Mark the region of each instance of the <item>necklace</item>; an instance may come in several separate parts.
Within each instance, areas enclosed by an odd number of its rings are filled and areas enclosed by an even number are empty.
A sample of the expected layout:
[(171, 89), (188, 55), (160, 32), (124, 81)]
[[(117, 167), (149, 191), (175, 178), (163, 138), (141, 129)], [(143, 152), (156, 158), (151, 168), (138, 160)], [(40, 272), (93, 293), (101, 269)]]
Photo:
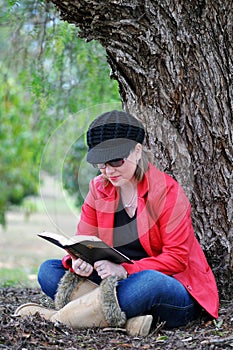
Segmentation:
[(125, 204), (124, 205), (125, 208), (131, 208), (133, 206), (135, 198), (137, 194), (137, 191), (135, 191), (129, 203)]

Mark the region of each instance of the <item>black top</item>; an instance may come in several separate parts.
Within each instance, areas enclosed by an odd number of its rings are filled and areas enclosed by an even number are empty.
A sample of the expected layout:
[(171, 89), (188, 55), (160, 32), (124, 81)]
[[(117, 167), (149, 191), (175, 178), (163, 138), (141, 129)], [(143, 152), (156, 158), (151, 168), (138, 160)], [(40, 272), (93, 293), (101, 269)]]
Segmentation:
[(127, 214), (127, 213), (120, 199), (117, 210), (114, 216), (114, 225), (113, 242), (113, 246), (119, 251), (128, 257), (133, 260), (139, 260), (148, 256), (141, 244), (138, 237), (138, 232), (137, 227), (136, 216), (137, 210), (132, 218)]

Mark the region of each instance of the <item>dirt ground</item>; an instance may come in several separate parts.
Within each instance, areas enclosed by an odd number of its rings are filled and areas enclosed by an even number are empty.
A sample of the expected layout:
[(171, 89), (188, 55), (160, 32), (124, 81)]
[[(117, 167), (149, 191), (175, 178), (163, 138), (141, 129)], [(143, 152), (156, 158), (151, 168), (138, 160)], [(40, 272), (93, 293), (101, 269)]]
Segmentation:
[(176, 350), (187, 349), (202, 350), (206, 349), (211, 350), (233, 349), (233, 305), (230, 303), (221, 304), (221, 308), (219, 318), (216, 322), (207, 322), (203, 319), (195, 322), (184, 328), (173, 330), (165, 330), (161, 324), (157, 325), (147, 337), (136, 337), (128, 336), (123, 330), (103, 329), (94, 329), (74, 330), (58, 323), (54, 325), (51, 321), (46, 321), (38, 315), (31, 317), (18, 318), (13, 316), (15, 308), (28, 301), (37, 302), (45, 306), (53, 306), (49, 300), (37, 288), (0, 288), (0, 349), (23, 350), (41, 349), (62, 350), (77, 350), (86, 349), (90, 350), (99, 349), (107, 350), (128, 349), (145, 349), (149, 350), (168, 349)]
[[(156, 325), (148, 337), (130, 337), (123, 330), (99, 329), (73, 330), (61, 324), (54, 324), (41, 318), (37, 315), (33, 317), (17, 318), (13, 316), (14, 310), (24, 302), (37, 302), (45, 306), (53, 307), (51, 301), (39, 290), (35, 275), (31, 276), (29, 269), (28, 278), (33, 281), (30, 288), (24, 286), (16, 287), (0, 287), (0, 349), (22, 350), (41, 349), (61, 350), (96, 349), (114, 350), (121, 349), (172, 349), (176, 350), (183, 349), (207, 349), (212, 350), (233, 349), (233, 306), (231, 302), (222, 301), (218, 320), (209, 322), (203, 319), (197, 321), (184, 328), (173, 330), (167, 330), (160, 324)], [(44, 241), (36, 236), (36, 232), (49, 231), (56, 232), (60, 231), (69, 235), (74, 234), (78, 215), (64, 196), (60, 194), (51, 179), (47, 179), (46, 193), (42, 195), (43, 203), (38, 199), (33, 199), (38, 210), (27, 218), (24, 210), (17, 210), (7, 214), (8, 224), (6, 228), (0, 230), (0, 268), (13, 269), (17, 267), (28, 268), (37, 268), (42, 261), (51, 257), (63, 257), (63, 251), (55, 246)]]

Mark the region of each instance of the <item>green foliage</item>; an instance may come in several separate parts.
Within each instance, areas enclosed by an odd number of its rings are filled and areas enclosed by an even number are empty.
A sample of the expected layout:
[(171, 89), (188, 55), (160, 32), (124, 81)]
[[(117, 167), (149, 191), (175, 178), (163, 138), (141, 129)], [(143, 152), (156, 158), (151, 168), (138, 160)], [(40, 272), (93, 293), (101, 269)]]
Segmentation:
[[(87, 43), (78, 38), (78, 31), (76, 27), (60, 20), (58, 15), (53, 5), (45, 1), (13, 1), (9, 0), (0, 4), (1, 20), (2, 24), (0, 28), (0, 44), (2, 49), (0, 53), (0, 77), (3, 83), (0, 87), (0, 116), (1, 120), (0, 131), (1, 140), (0, 151), (0, 174), (1, 178), (0, 223), (4, 223), (4, 214), (11, 204), (20, 204), (25, 196), (36, 193), (40, 168), (40, 161), (44, 147), (56, 128), (67, 119), (69, 115), (96, 104), (119, 101), (118, 87), (116, 82), (109, 79), (109, 68), (107, 64), (104, 49), (96, 42)], [(65, 186), (71, 193), (76, 187), (76, 172), (71, 170), (75, 170), (83, 156), (85, 150), (84, 139), (78, 142), (73, 153), (68, 160), (69, 166), (67, 177), (64, 175)], [(53, 172), (55, 168), (51, 163), (46, 165), (46, 171)], [(81, 197), (76, 200), (79, 205), (82, 201)], [(77, 196), (81, 195), (77, 191)]]
[(3, 66), (0, 64), (0, 78), (3, 83), (0, 86), (0, 137), (1, 141), (0, 146), (0, 180), (0, 223), (5, 224), (5, 218), (4, 214), (10, 204), (21, 204), (24, 197), (33, 194), (37, 193), (37, 172), (35, 166), (38, 161), (37, 157), (39, 145), (39, 140), (33, 129), (32, 106), (30, 102), (28, 94), (21, 91), (19, 87), (13, 79), (8, 77)]

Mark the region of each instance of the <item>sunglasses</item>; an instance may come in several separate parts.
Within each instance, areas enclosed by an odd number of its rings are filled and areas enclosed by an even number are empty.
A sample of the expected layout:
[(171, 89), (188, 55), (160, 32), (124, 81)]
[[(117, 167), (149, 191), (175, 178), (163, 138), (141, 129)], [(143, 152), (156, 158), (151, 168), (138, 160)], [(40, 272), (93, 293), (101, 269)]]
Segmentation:
[(118, 167), (122, 166), (125, 162), (125, 160), (128, 158), (116, 158), (118, 159), (114, 159), (107, 162), (106, 163), (92, 164), (94, 168), (103, 169), (105, 169), (107, 165), (111, 166), (112, 167)]

